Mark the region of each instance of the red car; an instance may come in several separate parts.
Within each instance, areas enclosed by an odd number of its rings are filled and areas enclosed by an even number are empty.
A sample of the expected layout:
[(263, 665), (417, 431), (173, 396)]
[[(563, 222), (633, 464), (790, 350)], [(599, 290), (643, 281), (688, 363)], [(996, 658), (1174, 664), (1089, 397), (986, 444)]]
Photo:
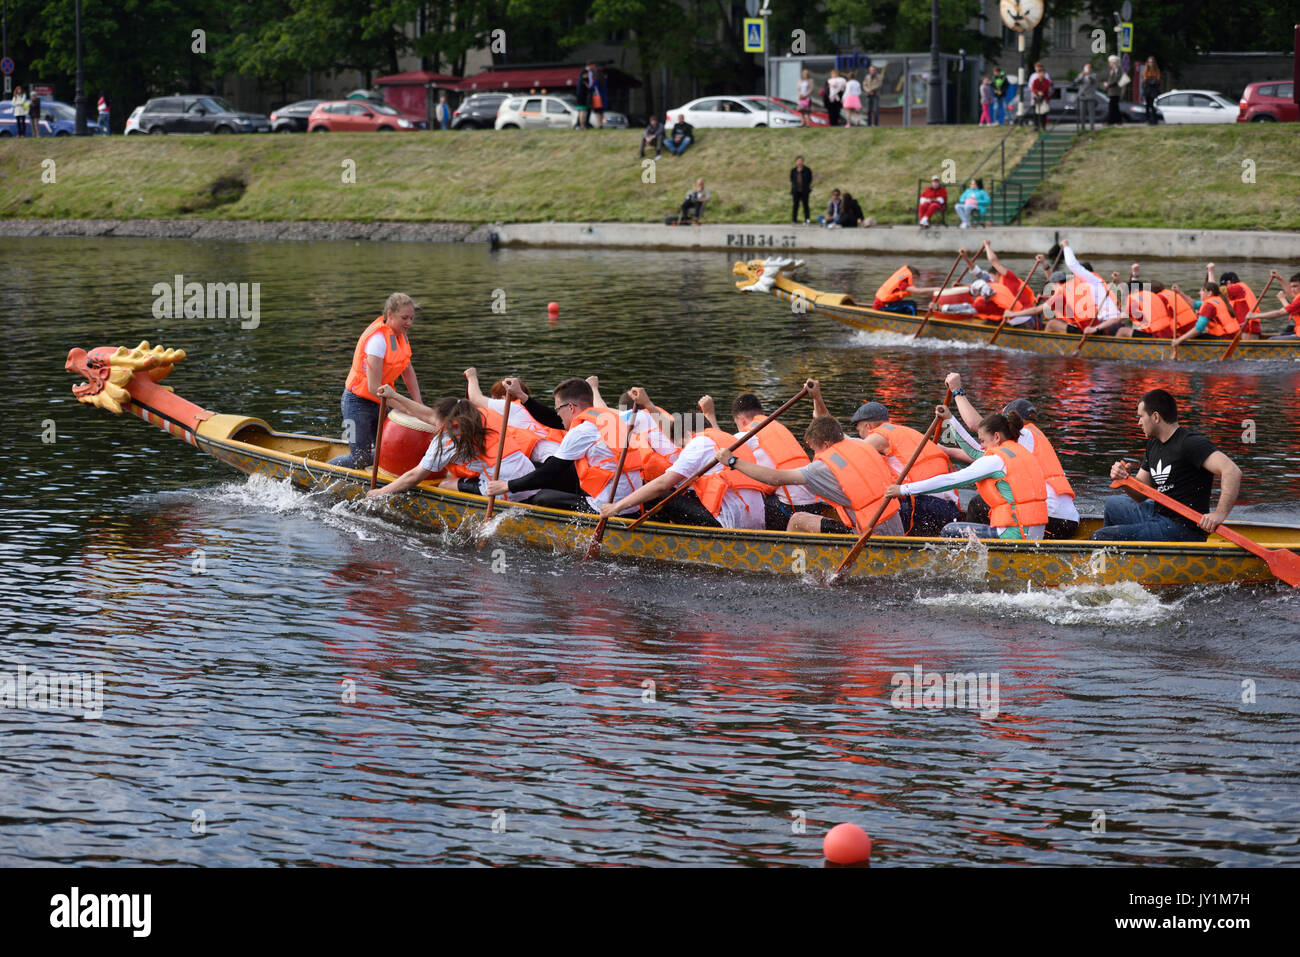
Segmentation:
[(415, 124), (392, 106), (357, 100), (323, 101), (313, 109), (308, 118), (307, 125), (308, 132), (326, 132), (330, 131), (357, 132), (412, 131), (416, 129)]
[(1294, 83), (1290, 80), (1255, 82), (1246, 87), (1239, 103), (1239, 113), (1236, 122), (1300, 122), (1300, 110), (1293, 98)]

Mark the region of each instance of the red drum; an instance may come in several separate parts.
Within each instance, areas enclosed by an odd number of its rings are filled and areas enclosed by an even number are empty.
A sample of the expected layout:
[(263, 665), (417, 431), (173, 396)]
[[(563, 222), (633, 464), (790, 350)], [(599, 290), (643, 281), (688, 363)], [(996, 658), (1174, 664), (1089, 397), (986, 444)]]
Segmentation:
[[(417, 465), (424, 456), (434, 435), (434, 428), (425, 422), (394, 409), (390, 409), (383, 429), (379, 460), (381, 470), (395, 476), (399, 476)], [(434, 479), (444, 477), (442, 471), (433, 474)]]

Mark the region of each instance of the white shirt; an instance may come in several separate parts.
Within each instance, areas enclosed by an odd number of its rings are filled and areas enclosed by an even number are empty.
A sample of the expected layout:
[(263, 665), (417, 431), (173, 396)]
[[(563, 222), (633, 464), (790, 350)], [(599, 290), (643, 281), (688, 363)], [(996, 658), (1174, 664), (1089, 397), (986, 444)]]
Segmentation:
[(846, 95), (861, 96), (862, 88), (860, 81), (854, 78), (847, 81), (845, 92)]
[[(723, 494), (717, 519), (724, 528), (761, 530), (765, 528), (764, 506), (761, 492), (755, 489), (735, 489), (728, 487)], [(704, 434), (693, 438), (683, 447), (677, 460), (669, 471), (685, 479), (693, 476), (709, 462), (715, 463), (704, 475), (711, 475), (723, 472), (723, 465), (716, 463), (717, 447), (712, 439)]]
[(828, 78), (827, 84), (828, 90), (831, 100), (841, 100), (847, 84), (846, 78), (840, 76)]
[(1111, 298), (1108, 286), (1099, 276), (1084, 269), (1075, 256), (1072, 248), (1067, 245), (1064, 249), (1064, 261), (1074, 276), (1087, 283), (1097, 310), (1098, 322), (1120, 317), (1115, 300)]
[[(540, 434), (546, 429), (530, 415), (521, 403), (512, 401), (509, 422), (510, 426)], [(530, 457), (532, 461), (539, 464), (559, 452), (560, 444), (548, 438), (542, 438), (537, 443)], [(498, 415), (503, 415), (506, 399), (488, 399), (488, 407)]]
[(385, 357), (388, 350), (387, 341), (386, 328), (376, 329), (367, 340), (365, 345), (364, 352), (367, 356), (373, 356), (382, 359)]
[[(438, 434), (433, 439), (420, 463), (420, 467), (430, 472), (440, 471), (453, 462), (455, 447), (449, 435)], [(508, 454), (502, 461), (499, 477), (503, 482), (522, 477), (534, 471), (533, 463), (519, 451)], [(491, 470), (482, 458), (478, 457), (470, 461), (460, 463), (465, 467), (478, 473), (480, 494), (487, 495), (486, 487), (491, 480)], [(534, 489), (510, 494), (506, 497), (513, 501), (520, 501), (531, 497), (538, 491)]]
[(656, 452), (662, 455), (674, 462), (682, 450), (665, 435), (655, 419), (646, 410), (636, 410), (635, 417), (631, 416), (632, 410), (626, 410), (620, 413), (625, 422), (630, 422), (632, 434), (645, 435), (646, 443)]
[[(819, 499), (803, 485), (782, 485), (777, 487), (777, 495), (785, 500), (790, 504), (796, 506), (815, 504)], [(757, 464), (768, 468), (777, 469), (776, 464), (760, 445), (758, 436), (754, 436), (745, 444), (754, 454)], [(746, 433), (737, 431), (734, 438), (739, 439)]]
[[(555, 455), (564, 460), (575, 461), (585, 458), (590, 464), (595, 465), (612, 458), (614, 462), (604, 466), (613, 472), (618, 459), (601, 438), (596, 425), (589, 421), (584, 421), (569, 430)], [(625, 472), (619, 482), (613, 501), (619, 500), (629, 495), (643, 484), (639, 471)], [(600, 505), (610, 501), (608, 489), (611, 479), (606, 481), (598, 496), (586, 495), (589, 506), (598, 513)]]
[[(1049, 518), (1057, 518), (1067, 521), (1079, 521), (1080, 517), (1074, 502), (1073, 496), (1059, 494), (1047, 483), (1046, 492)], [(979, 443), (965, 429), (959, 418), (954, 416), (949, 423), (959, 435), (962, 441), (972, 448), (980, 448)], [(1032, 454), (1034, 450), (1034, 436), (1028, 429), (1024, 429), (1015, 440)]]

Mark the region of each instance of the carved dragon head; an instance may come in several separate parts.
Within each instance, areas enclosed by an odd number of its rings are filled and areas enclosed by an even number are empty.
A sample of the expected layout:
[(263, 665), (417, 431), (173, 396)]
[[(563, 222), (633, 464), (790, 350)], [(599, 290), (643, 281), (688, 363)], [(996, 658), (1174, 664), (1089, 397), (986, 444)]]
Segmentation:
[(174, 364), (186, 358), (185, 350), (169, 350), (160, 346), (151, 348), (147, 341), (143, 341), (136, 348), (116, 347), (100, 347), (87, 352), (79, 348), (70, 349), (65, 365), (66, 370), (83, 375), (87, 381), (71, 388), (77, 400), (121, 415), (122, 404), (130, 399), (128, 388), (135, 374), (143, 370), (154, 382), (158, 382), (171, 373)]

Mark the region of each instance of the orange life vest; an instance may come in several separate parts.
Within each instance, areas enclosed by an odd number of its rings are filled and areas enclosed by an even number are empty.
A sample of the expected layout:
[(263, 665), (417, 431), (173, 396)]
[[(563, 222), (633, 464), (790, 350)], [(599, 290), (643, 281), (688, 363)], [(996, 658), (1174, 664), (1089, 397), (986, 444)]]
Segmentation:
[(1000, 319), (1004, 312), (1014, 309), (1019, 308), (1017, 296), (1006, 286), (1000, 283), (991, 283), (992, 295), (989, 297), (977, 297), (972, 301), (977, 313), (986, 316), (990, 316)]
[(356, 395), (378, 403), (380, 398), (370, 392), (365, 366), (365, 347), (371, 336), (382, 330), (387, 339), (387, 350), (382, 362), (381, 385), (393, 385), (410, 363), (411, 349), (407, 337), (388, 329), (382, 315), (369, 325), (360, 337), (355, 348), (351, 369), (345, 388)]
[(1157, 294), (1171, 312), (1174, 331), (1174, 335), (1181, 335), (1196, 325), (1196, 313), (1187, 300), (1177, 294), (1171, 289), (1166, 289)]
[(1169, 307), (1165, 299), (1147, 289), (1141, 289), (1130, 294), (1125, 302), (1124, 311), (1125, 315), (1132, 320), (1135, 328), (1156, 337), (1172, 337), (1173, 322)]
[(1238, 321), (1246, 324), (1245, 333), (1262, 334), (1259, 319), (1246, 320), (1246, 315), (1257, 310), (1258, 302), (1252, 290), (1245, 283), (1235, 282), (1222, 287), (1222, 291), (1233, 308)]
[[(1032, 526), (1046, 525), (1048, 518), (1046, 499), (1046, 480), (1036, 457), (1017, 442), (1008, 440), (985, 454), (996, 454), (1004, 463), (1005, 479), (984, 478), (976, 483), (978, 491), (990, 508), (989, 524), (998, 528), (1018, 527), (1022, 535), (1027, 537), (1026, 529)], [(1011, 490), (1011, 502), (1004, 499), (997, 487), (999, 481), (1006, 481)]]
[[(596, 426), (601, 440), (612, 453), (593, 465), (587, 454), (575, 461), (579, 484), (585, 493), (593, 498), (598, 498), (614, 478), (617, 470), (617, 462), (623, 446), (628, 443), (629, 433), (627, 424), (614, 410), (589, 408), (571, 418), (570, 431), (582, 422), (590, 422)], [(630, 447), (625, 461), (624, 474), (641, 473), (641, 451), (634, 447)]]
[(1031, 288), (1025, 285), (1022, 279), (1009, 270), (1004, 274), (999, 274), (994, 280), (994, 287), (1001, 286), (1014, 296), (1014, 306), (1009, 308), (1029, 308), (1035, 304), (1035, 296)]
[(1088, 283), (1079, 277), (1071, 276), (1063, 286), (1064, 293), (1063, 319), (1081, 329), (1094, 325), (1097, 319), (1097, 305), (1094, 300)]
[[(448, 464), (446, 471), (458, 478), (470, 478), (486, 474), (490, 475), (495, 465), (503, 417), (491, 410), (479, 409), (480, 418), (486, 429), (483, 453), (471, 462)], [(511, 426), (507, 428), (503, 459), (517, 452), (529, 457), (540, 438), (532, 431)], [(451, 442), (451, 438), (443, 434), (444, 445)], [(476, 465), (482, 465), (481, 469), (472, 468)]]
[[(728, 489), (738, 490), (747, 488), (757, 490), (761, 495), (773, 492), (773, 487), (765, 484), (734, 469), (724, 469), (718, 472), (708, 473), (698, 479), (693, 487), (702, 504), (716, 518), (720, 516), (723, 497)], [(732, 436), (714, 427), (697, 434), (708, 436), (719, 451), (729, 448), (737, 440)], [(756, 461), (753, 451), (745, 444), (736, 449), (733, 454), (739, 459), (756, 465)]]
[[(671, 467), (677, 455), (668, 456), (658, 451), (650, 440), (650, 432), (658, 432), (662, 437), (663, 433), (656, 420), (651, 416), (651, 430), (631, 432), (630, 440), (631, 448), (639, 453), (641, 464), (640, 470), (642, 481), (647, 483), (659, 477)], [(625, 428), (632, 428), (638, 413), (637, 409), (632, 411), (631, 421), (625, 420)], [(660, 407), (655, 406), (657, 412), (667, 416), (667, 412)]]
[[(1294, 324), (1294, 333), (1298, 336), (1300, 336), (1300, 312), (1289, 313), (1289, 314)], [(1300, 303), (1300, 296), (1296, 296), (1289, 305), (1294, 306), (1298, 303)]]
[[(905, 464), (925, 437), (921, 433), (908, 427), (885, 422), (869, 433), (881, 436), (889, 445), (887, 456), (893, 456)], [(949, 458), (933, 442), (926, 440), (924, 449), (908, 473), (906, 481), (911, 482), (923, 481), (949, 472)], [(891, 467), (892, 481), (897, 482), (900, 477)]]
[[(784, 470), (797, 470), (811, 463), (803, 447), (785, 425), (778, 421), (768, 425), (755, 436), (755, 440), (771, 461), (775, 469)], [(775, 488), (776, 494), (784, 499), (788, 504), (792, 504), (790, 493), (783, 485)], [(757, 415), (752, 419), (751, 428), (767, 419), (766, 415)], [(747, 449), (747, 444), (741, 448)]]
[[(893, 483), (893, 476), (883, 457), (867, 443), (846, 438), (818, 452), (815, 458), (829, 467), (850, 503), (848, 507), (832, 503), (842, 523), (859, 532), (863, 532), (882, 501), (886, 487)], [(898, 499), (890, 499), (876, 524), (886, 521), (899, 512)]]
[(873, 308), (881, 308), (884, 304), (900, 300), (911, 295), (911, 290), (915, 283), (913, 274), (909, 267), (905, 265), (896, 270), (877, 291), (873, 303)]
[(1057, 495), (1074, 497), (1074, 491), (1065, 476), (1058, 457), (1053, 447), (1042, 431), (1033, 423), (1025, 423), (1024, 428), (1034, 436), (1034, 446), (1032, 453), (1039, 464), (1047, 484)]
[(1205, 333), (1212, 336), (1234, 336), (1240, 327), (1240, 323), (1228, 305), (1217, 296), (1213, 296), (1203, 301), (1201, 310), (1209, 309), (1211, 314), (1208, 318)]

